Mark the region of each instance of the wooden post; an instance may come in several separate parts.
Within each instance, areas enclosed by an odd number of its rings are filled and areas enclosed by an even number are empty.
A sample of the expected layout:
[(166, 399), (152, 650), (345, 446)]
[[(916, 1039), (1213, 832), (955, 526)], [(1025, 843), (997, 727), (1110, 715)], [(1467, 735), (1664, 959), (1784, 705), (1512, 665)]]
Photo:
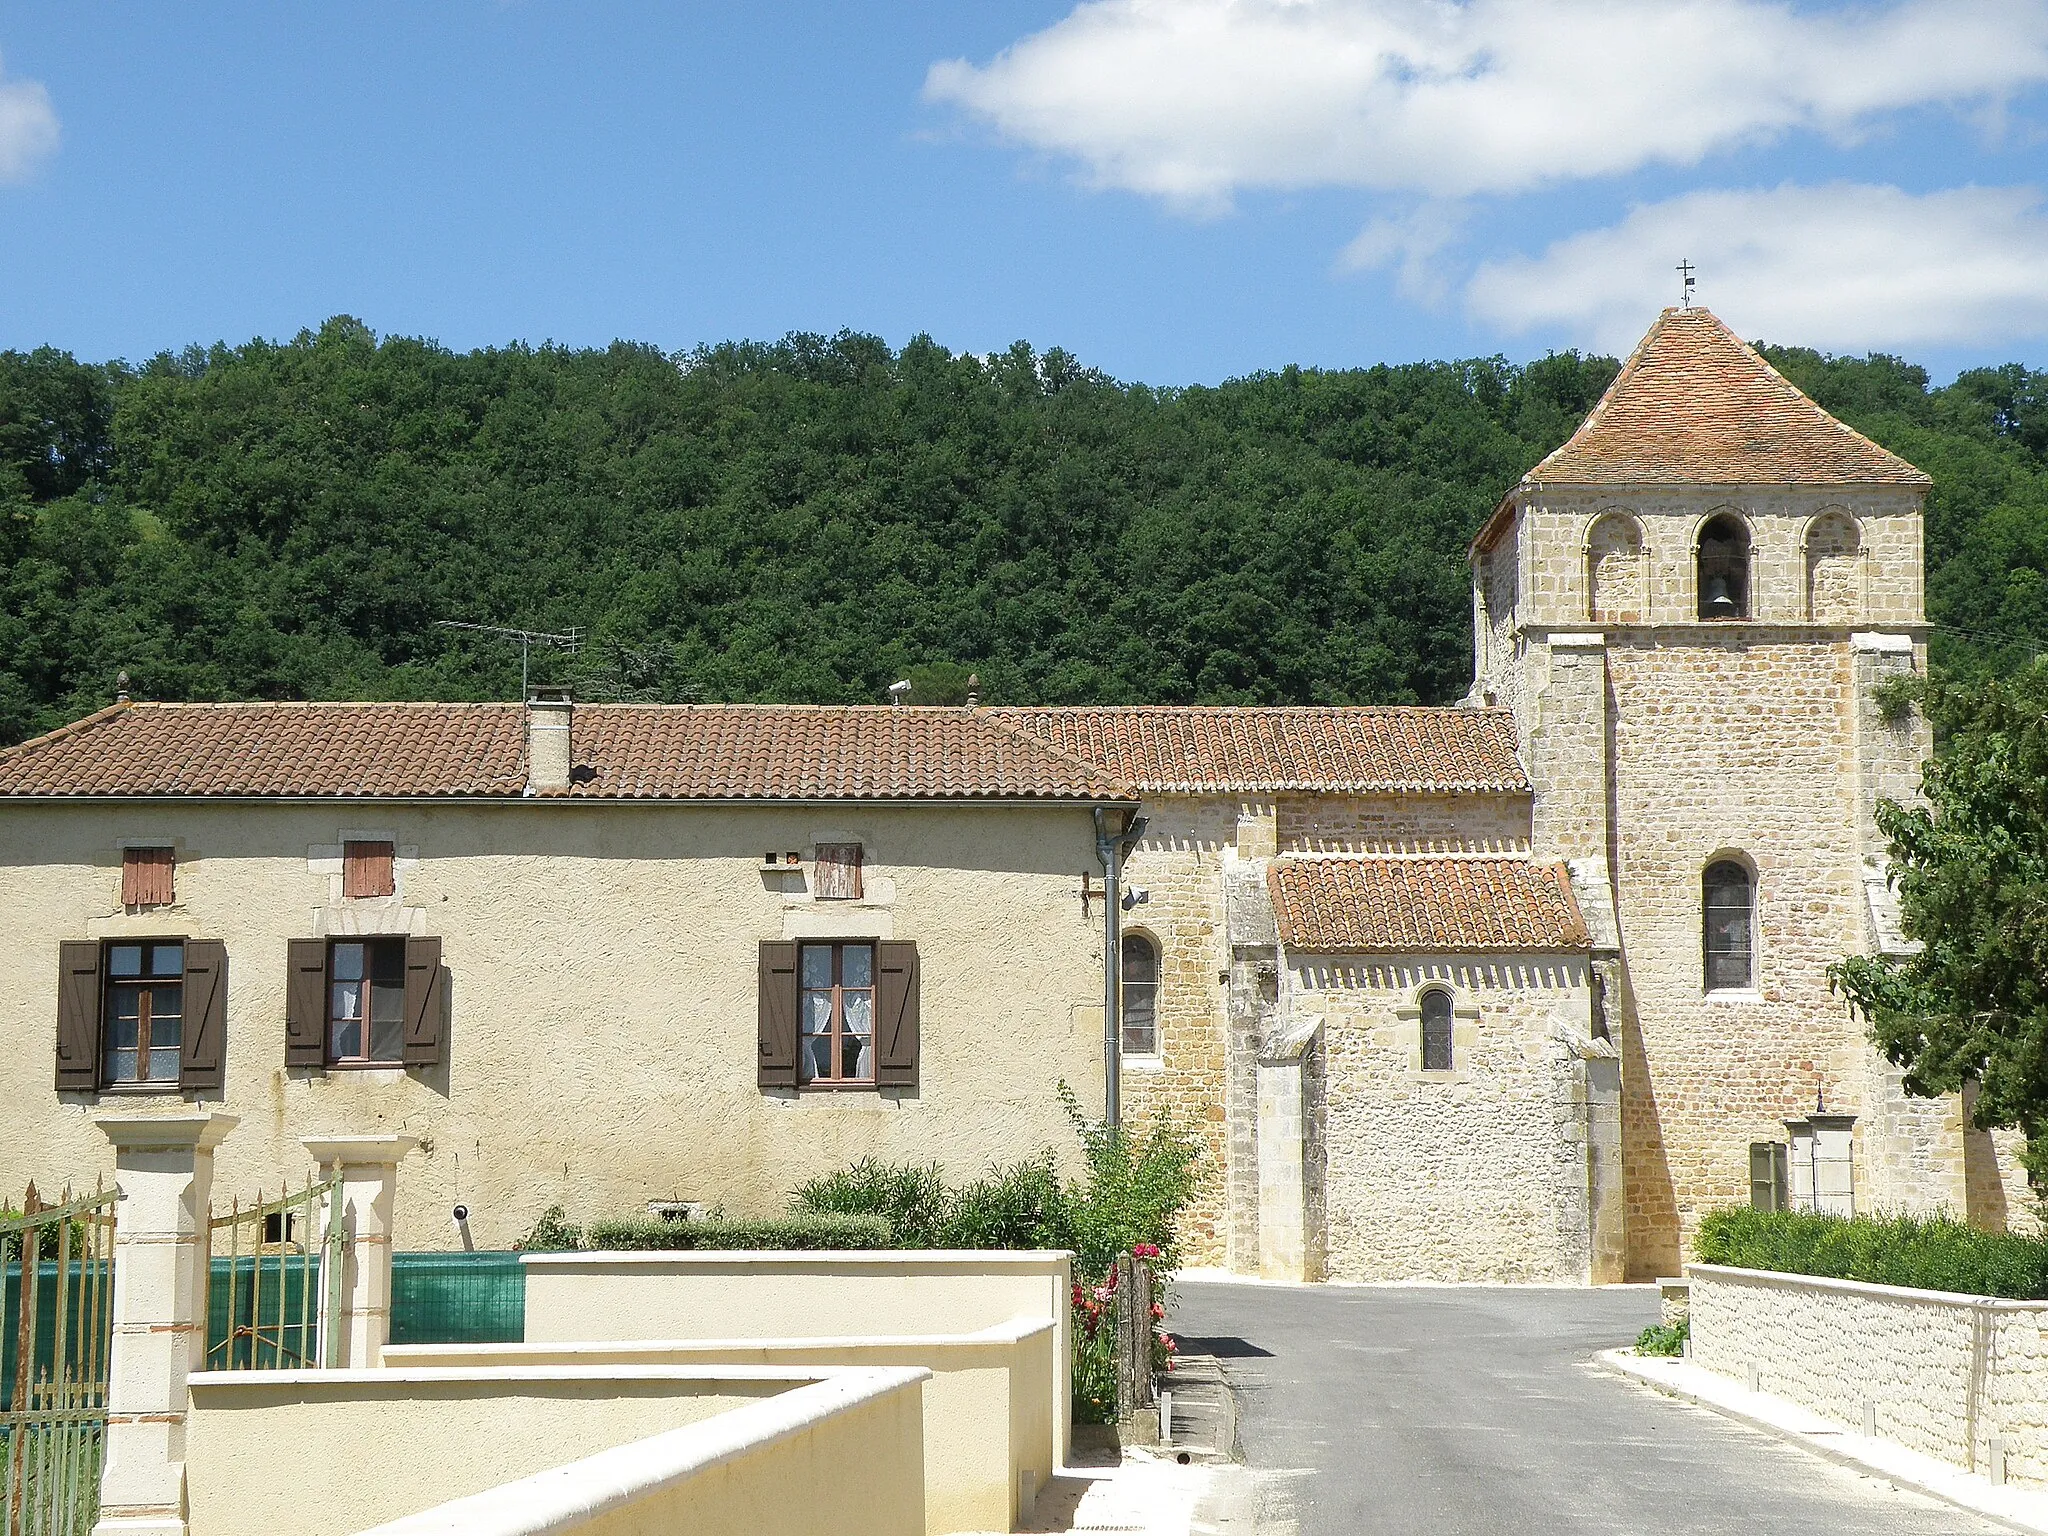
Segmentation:
[[(1151, 1288), (1149, 1266), (1128, 1252), (1117, 1260), (1117, 1345), (1118, 1413), (1121, 1434), (1127, 1443), (1150, 1443), (1155, 1426), (1147, 1423), (1147, 1410), (1155, 1408), (1151, 1363), (1152, 1345)], [(1149, 1416), (1156, 1422), (1156, 1413)]]

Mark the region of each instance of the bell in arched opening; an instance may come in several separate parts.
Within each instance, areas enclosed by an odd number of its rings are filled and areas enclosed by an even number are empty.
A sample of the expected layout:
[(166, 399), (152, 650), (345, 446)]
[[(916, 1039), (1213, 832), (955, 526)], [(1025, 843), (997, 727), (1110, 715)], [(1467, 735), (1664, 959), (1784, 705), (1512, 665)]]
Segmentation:
[(1697, 573), (1698, 617), (1703, 620), (1741, 619), (1749, 617), (1749, 588), (1750, 536), (1747, 528), (1739, 518), (1725, 514), (1712, 518), (1702, 530), (1697, 547)]

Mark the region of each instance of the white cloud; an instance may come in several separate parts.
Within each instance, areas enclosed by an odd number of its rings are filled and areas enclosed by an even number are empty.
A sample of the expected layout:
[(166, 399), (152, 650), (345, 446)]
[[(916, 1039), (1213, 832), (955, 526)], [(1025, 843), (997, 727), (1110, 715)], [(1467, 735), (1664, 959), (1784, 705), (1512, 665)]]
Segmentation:
[(1475, 316), (1517, 332), (1539, 327), (1564, 331), (1582, 344), (1622, 352), (1634, 344), (1658, 309), (1678, 299), (1677, 262), (1688, 258), (1699, 270), (1698, 297), (1742, 335), (1848, 351), (2001, 342), (2048, 335), (2048, 209), (2038, 189), (1972, 187), (1914, 195), (1894, 187), (1839, 183), (1771, 189), (1702, 191), (1634, 209), (1616, 225), (1562, 238), (1539, 255), (1483, 263), (1467, 284), (1465, 302)]
[(1223, 212), (1239, 189), (1347, 186), (1450, 197), (1512, 191), (1661, 164), (1693, 165), (1710, 153), (1804, 129), (1851, 140), (1885, 113), (1926, 105), (1996, 109), (2010, 94), (2048, 80), (2048, 0), (1917, 0), (1829, 13), (1766, 0), (1102, 0), (1089, 0), (1055, 25), (1021, 40), (984, 66), (953, 59), (930, 67), (925, 98), (964, 109), (1016, 143), (1080, 162), (1090, 183), (1154, 195), (1190, 212)]
[(0, 182), (24, 181), (57, 146), (59, 134), (58, 121), (46, 90), (38, 81), (8, 80), (0, 75)]

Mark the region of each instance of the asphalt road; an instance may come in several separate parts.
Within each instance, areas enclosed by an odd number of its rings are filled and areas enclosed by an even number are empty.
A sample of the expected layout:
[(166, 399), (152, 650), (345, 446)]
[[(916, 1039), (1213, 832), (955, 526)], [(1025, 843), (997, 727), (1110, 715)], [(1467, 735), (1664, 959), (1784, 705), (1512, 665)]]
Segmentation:
[(1240, 1442), (1253, 1468), (1302, 1470), (1306, 1476), (1283, 1480), (1302, 1536), (1563, 1536), (1968, 1536), (2007, 1529), (1805, 1453), (1769, 1436), (1598, 1371), (1586, 1363), (1597, 1350), (1627, 1342), (1657, 1314), (1654, 1289), (1287, 1288), (1182, 1282), (1172, 1318), (1186, 1350), (1220, 1355), (1239, 1393)]

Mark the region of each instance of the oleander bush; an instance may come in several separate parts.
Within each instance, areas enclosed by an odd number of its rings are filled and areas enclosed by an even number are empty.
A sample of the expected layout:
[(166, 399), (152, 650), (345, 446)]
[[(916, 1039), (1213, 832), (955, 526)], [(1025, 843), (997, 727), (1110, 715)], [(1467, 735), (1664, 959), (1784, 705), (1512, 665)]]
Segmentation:
[(1766, 1212), (1734, 1207), (1708, 1214), (1693, 1243), (1697, 1259), (1706, 1263), (2008, 1299), (2048, 1299), (2048, 1239), (1985, 1231), (1947, 1215), (1923, 1217), (1884, 1214), (1851, 1218), (1806, 1212)]

